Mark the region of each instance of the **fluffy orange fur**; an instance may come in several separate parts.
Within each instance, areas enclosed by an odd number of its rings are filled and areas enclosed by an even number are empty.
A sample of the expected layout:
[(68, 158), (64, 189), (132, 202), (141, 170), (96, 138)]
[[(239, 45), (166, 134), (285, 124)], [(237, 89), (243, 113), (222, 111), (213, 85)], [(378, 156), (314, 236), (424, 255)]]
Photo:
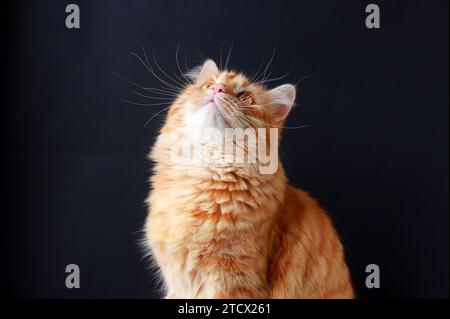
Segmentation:
[[(195, 163), (179, 163), (170, 158), (170, 152), (173, 140), (167, 138), (168, 133), (182, 138), (192, 134), (193, 127), (187, 120), (211, 98), (211, 86), (218, 83), (227, 90), (214, 99), (227, 127), (275, 127), (281, 132), (284, 120), (295, 100), (295, 88), (289, 84), (270, 90), (258, 83), (252, 83), (244, 74), (231, 71), (220, 71), (212, 60), (208, 60), (193, 77), (194, 81), (183, 90), (170, 108), (165, 123), (150, 155), (155, 164), (151, 182), (152, 189), (147, 201), (149, 212), (145, 228), (146, 242), (156, 264), (160, 270), (166, 291), (166, 298), (353, 298), (354, 294), (340, 239), (329, 217), (313, 198), (305, 192), (288, 185), (282, 165), (272, 174), (261, 174), (254, 165), (242, 163), (229, 163), (222, 165)], [(194, 121), (194, 125), (203, 125), (202, 121)]]

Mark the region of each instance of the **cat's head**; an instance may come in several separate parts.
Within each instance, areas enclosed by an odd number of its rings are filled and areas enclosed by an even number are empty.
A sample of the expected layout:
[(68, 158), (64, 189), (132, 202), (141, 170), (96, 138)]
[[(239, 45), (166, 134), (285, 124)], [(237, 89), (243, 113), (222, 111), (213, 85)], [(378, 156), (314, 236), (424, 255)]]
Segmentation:
[(242, 73), (227, 70), (223, 71), (219, 69), (214, 61), (208, 59), (203, 65), (188, 74), (191, 79), (190, 83), (181, 93), (169, 111), (164, 130), (170, 130), (182, 126), (194, 130), (206, 128), (213, 128), (222, 129), (228, 127), (234, 128), (238, 127), (245, 128), (276, 127), (281, 128), (295, 101), (296, 91), (295, 86), (288, 84), (282, 85), (270, 90), (263, 85), (252, 81)]

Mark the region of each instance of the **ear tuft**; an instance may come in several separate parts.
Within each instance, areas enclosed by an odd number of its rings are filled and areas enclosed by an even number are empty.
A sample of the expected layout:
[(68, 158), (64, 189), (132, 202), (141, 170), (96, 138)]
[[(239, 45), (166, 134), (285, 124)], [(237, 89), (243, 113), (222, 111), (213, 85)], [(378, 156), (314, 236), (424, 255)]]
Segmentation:
[(289, 84), (285, 84), (277, 87), (269, 91), (269, 97), (272, 103), (267, 107), (271, 108), (273, 114), (277, 121), (282, 122), (286, 118), (292, 107), (294, 103), (296, 96), (296, 89), (294, 85)]
[(201, 83), (214, 76), (219, 74), (220, 72), (216, 64), (213, 60), (209, 59), (205, 61), (203, 65), (197, 67), (191, 70), (188, 74), (189, 77), (198, 83)]

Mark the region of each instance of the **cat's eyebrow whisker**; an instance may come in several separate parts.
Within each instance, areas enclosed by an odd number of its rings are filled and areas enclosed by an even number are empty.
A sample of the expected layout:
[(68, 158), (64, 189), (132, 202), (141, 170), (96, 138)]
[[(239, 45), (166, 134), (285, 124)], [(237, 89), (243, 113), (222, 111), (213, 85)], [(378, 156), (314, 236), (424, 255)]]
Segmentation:
[(183, 72), (180, 66), (178, 56), (180, 45), (180, 43), (178, 43), (177, 48), (175, 54), (176, 64), (179, 71), (181, 75), (182, 75), (186, 82), (190, 84), (190, 85), (194, 85), (193, 84), (190, 79), (187, 78), (185, 74), (185, 72)]
[(177, 57), (175, 57), (178, 71), (181, 74), (179, 75), (177, 74), (177, 70), (173, 69), (172, 72), (173, 77), (179, 81), (179, 83), (182, 83), (182, 87), (185, 87), (189, 85), (194, 85), (191, 81), (191, 80), (186, 77), (185, 73), (187, 73), (187, 71), (185, 72), (184, 73), (180, 66)]
[(276, 49), (275, 42), (274, 44), (274, 48), (272, 54), (272, 55), (264, 70), (264, 72), (263, 81), (266, 77), (267, 79), (266, 74), (266, 73), (268, 69), (272, 63), (275, 55)]
[(264, 75), (262, 79), (256, 82), (254, 82), (258, 85), (263, 85), (264, 82), (265, 84), (266, 79), (270, 77), (273, 73), (274, 72), (270, 72), (268, 73), (266, 74), (268, 75)]
[(265, 63), (261, 63), (256, 71), (257, 72), (251, 72), (254, 74), (250, 75), (250, 77), (248, 79), (249, 82), (254, 82), (255, 78), (257, 77), (259, 72), (264, 64)]
[(219, 66), (221, 71), (223, 68), (222, 62), (223, 54), (223, 49), (225, 42), (225, 40), (223, 40), (220, 48), (220, 53)]
[(162, 83), (166, 85), (173, 90), (173, 91), (178, 93), (180, 90), (180, 88), (166, 81), (159, 76), (151, 66), (148, 59), (146, 52), (141, 42), (141, 48), (143, 52), (146, 62), (137, 54), (131, 51), (130, 50), (130, 54), (136, 57), (144, 66), (150, 73), (152, 75)]
[(153, 51), (153, 59), (155, 63), (155, 64), (161, 73), (165, 75), (168, 79), (172, 81), (181, 88), (185, 86), (187, 84), (185, 83), (181, 83), (177, 81), (168, 75), (160, 66), (156, 59), (155, 53)]
[(231, 54), (231, 53), (233, 49), (233, 38), (232, 40), (229, 52), (228, 53), (225, 63), (225, 67), (224, 65), (225, 70), (228, 69), (228, 64)]
[(162, 83), (166, 85), (170, 88), (175, 92), (178, 92), (178, 88), (170, 83), (167, 82), (158, 76), (155, 71), (151, 68), (151, 66), (146, 64), (139, 55), (131, 51), (130, 50), (130, 54), (136, 57), (145, 67), (150, 73), (152, 75)]
[[(156, 76), (156, 73), (151, 66), (151, 65), (148, 58), (147, 53), (142, 43), (140, 41), (140, 46), (146, 61), (149, 68), (152, 69), (154, 75)], [(170, 80), (173, 81), (173, 79), (164, 72), (157, 62), (156, 59), (154, 51), (153, 52), (153, 58), (157, 67), (162, 73), (164, 75)], [(178, 90), (178, 85), (180, 85), (179, 83), (175, 81), (176, 85), (171, 85), (176, 88), (177, 92)]]
[[(185, 53), (184, 60), (184, 64), (187, 71), (187, 73), (188, 73), (190, 69), (187, 62), (187, 57)], [(186, 77), (189, 78), (189, 76)]]
[(276, 46), (274, 44), (274, 48), (272, 54), (272, 55), (262, 73), (255, 79), (253, 81), (257, 82), (257, 83), (261, 81), (260, 79), (265, 80), (267, 77), (267, 75), (266, 75), (269, 68), (273, 61), (275, 54), (276, 50)]
[(261, 74), (260, 73), (262, 70), (264, 65), (264, 61), (262, 61), (256, 72), (249, 80), (251, 82), (256, 82), (256, 80), (260, 78)]
[(281, 76), (273, 78), (269, 78), (261, 80), (262, 81), (257, 82), (257, 84), (262, 85), (266, 83), (267, 83), (280, 80), (285, 78), (286, 77), (292, 72), (292, 67), (288, 72)]
[(191, 80), (185, 79), (185, 76), (182, 72), (181, 75), (183, 78), (181, 78), (178, 74), (177, 76), (176, 70), (172, 70), (172, 74), (175, 78), (176, 79), (182, 83), (183, 83), (183, 86), (181, 87), (185, 87), (189, 85), (194, 85), (189, 81)]

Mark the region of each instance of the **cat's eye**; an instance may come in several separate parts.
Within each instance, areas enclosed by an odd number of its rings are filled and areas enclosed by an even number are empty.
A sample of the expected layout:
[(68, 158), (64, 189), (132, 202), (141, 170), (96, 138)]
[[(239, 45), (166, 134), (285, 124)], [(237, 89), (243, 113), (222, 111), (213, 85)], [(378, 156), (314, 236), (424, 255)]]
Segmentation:
[(204, 83), (201, 88), (205, 90), (206, 89), (208, 89), (212, 87), (214, 83), (212, 82), (214, 81), (208, 81)]
[(239, 103), (247, 104), (252, 105), (250, 104), (254, 104), (254, 100), (250, 92), (244, 91), (241, 92), (237, 94), (237, 99)]

